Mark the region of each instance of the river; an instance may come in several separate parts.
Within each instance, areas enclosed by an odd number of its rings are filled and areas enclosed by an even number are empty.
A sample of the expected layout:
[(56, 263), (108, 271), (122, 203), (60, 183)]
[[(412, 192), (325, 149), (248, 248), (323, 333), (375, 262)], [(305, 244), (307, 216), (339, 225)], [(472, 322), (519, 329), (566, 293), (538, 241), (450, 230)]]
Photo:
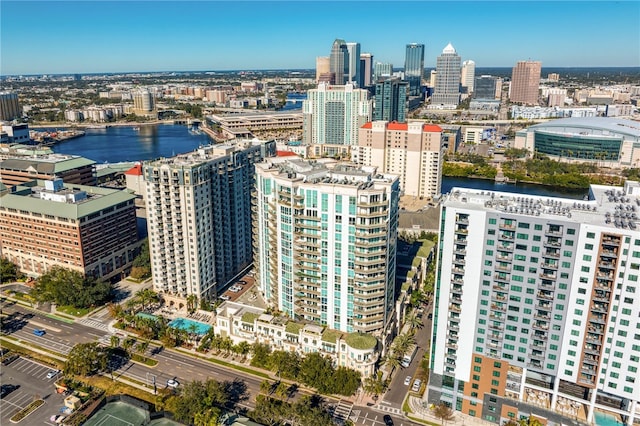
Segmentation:
[(448, 193), (454, 187), (462, 187), (483, 190), (504, 192), (517, 193), (531, 195), (558, 197), (577, 199), (583, 199), (588, 193), (588, 189), (571, 189), (528, 183), (518, 183), (514, 184), (506, 183), (497, 183), (492, 180), (449, 177), (443, 177), (440, 191), (444, 194)]

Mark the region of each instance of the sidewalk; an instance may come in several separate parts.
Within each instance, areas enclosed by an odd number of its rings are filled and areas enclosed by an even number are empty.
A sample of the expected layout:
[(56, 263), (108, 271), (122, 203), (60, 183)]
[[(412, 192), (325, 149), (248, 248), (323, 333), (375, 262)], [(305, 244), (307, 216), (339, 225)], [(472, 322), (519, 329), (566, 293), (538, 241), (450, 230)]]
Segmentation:
[(453, 413), (454, 419), (444, 422), (433, 414), (433, 411), (429, 409), (426, 400), (409, 395), (407, 401), (411, 411), (411, 413), (407, 413), (407, 417), (411, 417), (438, 425), (444, 424), (444, 426), (450, 425), (471, 426), (481, 426), (494, 425), (496, 424), (455, 411)]

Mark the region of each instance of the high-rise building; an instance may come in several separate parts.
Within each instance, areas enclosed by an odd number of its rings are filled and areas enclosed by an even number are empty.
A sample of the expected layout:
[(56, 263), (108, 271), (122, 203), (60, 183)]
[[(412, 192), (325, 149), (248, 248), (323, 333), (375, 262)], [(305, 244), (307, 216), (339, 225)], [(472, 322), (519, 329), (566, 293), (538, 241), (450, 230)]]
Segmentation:
[(509, 98), (511, 102), (533, 105), (538, 105), (539, 86), (541, 73), (541, 61), (518, 61), (512, 72), (511, 83), (509, 93)]
[(557, 424), (577, 419), (589, 425), (604, 410), (621, 417), (627, 425), (638, 424), (640, 402), (640, 306), (638, 302), (640, 267), (640, 235), (634, 210), (640, 198), (640, 183), (627, 181), (623, 187), (591, 185), (588, 200), (581, 200), (454, 188), (441, 204), (440, 242), (437, 270), (428, 401), (435, 404), (443, 402), (464, 413), (497, 424), (523, 416), (553, 420)]
[(391, 77), (393, 73), (393, 65), (390, 63), (386, 63), (376, 62), (374, 65), (374, 82), (377, 82), (380, 78), (384, 78)]
[(499, 78), (494, 76), (486, 75), (475, 77), (473, 96), (474, 99), (492, 100), (496, 99), (496, 94), (500, 92), (498, 92), (498, 86)]
[(375, 86), (375, 102), (373, 116), (373, 120), (395, 121), (402, 122), (406, 122), (406, 112), (407, 98), (409, 90), (409, 83), (401, 81), (399, 78), (388, 78), (383, 80), (378, 80)]
[(404, 69), (404, 75), (405, 81), (409, 82), (410, 96), (417, 96), (420, 92), (421, 83), (424, 72), (424, 44), (411, 43), (406, 45), (406, 49)]
[(442, 105), (450, 107), (455, 107), (459, 104), (460, 96), (460, 81), (461, 59), (450, 42), (443, 50), (441, 55), (437, 59), (436, 68), (437, 74), (435, 88), (431, 103), (435, 105)]
[(360, 88), (362, 87), (361, 84), (362, 75), (360, 59), (361, 56), (360, 51), (360, 43), (354, 42), (346, 42), (348, 54), (348, 72), (345, 82), (349, 83), (349, 82)]
[(146, 199), (150, 248), (154, 290), (167, 296), (183, 300), (190, 295), (195, 295), (198, 299), (212, 300), (224, 286), (252, 263), (251, 211), (252, 195), (254, 179), (254, 163), (269, 155), (275, 155), (275, 142), (239, 141), (234, 144), (213, 145), (200, 148), (194, 152), (144, 163), (143, 171), (147, 190)]
[(336, 39), (332, 46), (330, 57), (330, 71), (334, 76), (334, 84), (340, 85), (344, 85), (349, 75), (349, 53), (347, 45), (345, 41), (341, 39)]
[[(404, 195), (425, 198), (437, 197), (440, 193), (441, 187), (441, 175), (442, 159), (445, 152), (442, 135), (444, 131), (438, 126), (414, 121), (403, 123), (380, 121), (368, 122), (359, 129), (358, 147), (352, 150), (352, 159), (354, 163), (364, 166), (374, 166), (384, 173), (399, 174), (401, 190)], [(397, 141), (403, 141), (400, 145)]]
[(28, 182), (35, 179), (40, 179), (47, 180), (55, 178), (61, 178), (66, 184), (95, 185), (96, 181), (95, 161), (87, 159), (83, 157), (63, 154), (51, 154), (29, 157), (11, 157), (0, 161), (0, 181), (8, 186), (16, 185)]
[(350, 146), (357, 146), (358, 128), (371, 119), (372, 109), (372, 101), (368, 98), (368, 90), (355, 88), (350, 84), (336, 86), (320, 83), (317, 88), (308, 91), (307, 99), (303, 101), (303, 140), (306, 144), (311, 145), (314, 155), (343, 155), (348, 154)]
[(462, 63), (461, 74), (461, 86), (466, 88), (468, 93), (474, 92), (475, 67), (475, 62), (472, 60), (467, 60)]
[(134, 112), (137, 115), (146, 116), (157, 115), (157, 112), (154, 93), (146, 89), (140, 89), (133, 92)]
[(278, 158), (256, 164), (257, 211), (254, 217), (256, 255), (254, 260), (259, 288), (271, 305), (291, 318), (316, 322), (344, 332), (361, 332), (383, 337), (393, 325), (399, 190), (398, 176), (378, 173), (374, 168), (340, 165), (330, 169), (317, 162)]
[(65, 183), (59, 177), (49, 180), (34, 180), (14, 187), (15, 190), (0, 197), (0, 251), (4, 257), (13, 262), (25, 273), (32, 276), (38, 276), (57, 266), (77, 271), (85, 275), (106, 280), (120, 278), (123, 273), (127, 274), (139, 250), (134, 200), (135, 196), (127, 191)]
[(17, 94), (12, 92), (0, 92), (0, 121), (11, 121), (18, 118), (22, 117), (22, 112), (19, 103)]
[(330, 73), (330, 57), (316, 57), (316, 83), (319, 82), (322, 75), (325, 75)]
[(359, 87), (362, 88), (370, 86), (373, 82), (373, 55), (369, 53), (363, 53), (360, 55), (361, 69), (361, 80), (359, 83)]

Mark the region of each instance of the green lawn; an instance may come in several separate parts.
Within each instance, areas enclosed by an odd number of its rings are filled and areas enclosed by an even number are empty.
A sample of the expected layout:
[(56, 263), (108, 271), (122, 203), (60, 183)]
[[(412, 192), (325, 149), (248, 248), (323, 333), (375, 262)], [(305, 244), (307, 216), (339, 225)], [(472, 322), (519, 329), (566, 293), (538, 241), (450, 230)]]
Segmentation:
[(77, 308), (70, 306), (57, 306), (56, 309), (57, 311), (68, 314), (69, 315), (77, 317), (81, 317), (86, 315), (93, 310), (90, 308)]

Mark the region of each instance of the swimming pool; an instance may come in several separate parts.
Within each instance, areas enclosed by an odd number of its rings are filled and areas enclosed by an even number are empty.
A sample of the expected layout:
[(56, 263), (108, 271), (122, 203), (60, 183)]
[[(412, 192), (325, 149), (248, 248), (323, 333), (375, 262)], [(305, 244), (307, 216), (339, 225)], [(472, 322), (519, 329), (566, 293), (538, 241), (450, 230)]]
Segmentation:
[(603, 412), (595, 411), (594, 414), (595, 418), (595, 422), (597, 426), (623, 426), (622, 422), (617, 419), (619, 418), (614, 416)]
[(191, 325), (195, 326), (195, 333), (201, 335), (205, 334), (211, 329), (210, 325), (200, 322), (184, 318), (178, 317), (170, 322), (168, 326), (184, 330), (190, 333), (192, 328)]
[(154, 315), (142, 312), (140, 312), (135, 315), (142, 318), (148, 319), (155, 320), (153, 321), (157, 320), (157, 317)]

